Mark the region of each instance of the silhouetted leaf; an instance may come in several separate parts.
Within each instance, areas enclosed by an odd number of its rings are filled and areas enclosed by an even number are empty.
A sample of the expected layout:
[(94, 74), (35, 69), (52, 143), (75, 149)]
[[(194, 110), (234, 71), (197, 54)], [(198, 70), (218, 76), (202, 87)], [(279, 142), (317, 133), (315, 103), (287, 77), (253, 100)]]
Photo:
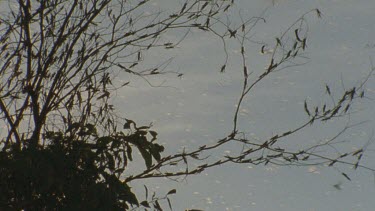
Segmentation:
[(310, 116), (310, 112), (309, 112), (306, 100), (304, 102), (304, 107), (305, 111), (308, 115), (309, 116)]
[(288, 52), (285, 58), (289, 58), (292, 52), (291, 50), (289, 51)]
[(171, 202), (169, 198), (167, 198), (167, 200), (170, 210), (172, 210), (172, 207)]
[(143, 147), (139, 146), (137, 146), (144, 160), (145, 164), (148, 169), (151, 167), (152, 163), (152, 157), (150, 153), (146, 151)]
[(334, 160), (330, 162), (328, 166), (332, 166), (339, 160)]
[(72, 132), (70, 131), (75, 130), (79, 128), (80, 128), (81, 124), (77, 122), (74, 123), (71, 124), (71, 126), (70, 124), (67, 130), (65, 131), (68, 132)]
[(150, 152), (155, 159), (155, 160), (160, 161), (161, 157), (160, 152), (162, 151), (159, 145), (155, 144), (156, 145), (150, 145), (150, 149), (149, 147)]
[(277, 44), (278, 45), (282, 46), (281, 40), (278, 38), (276, 38)]
[(97, 100), (105, 98), (108, 98), (110, 96), (110, 92), (106, 91), (104, 91), (104, 93), (100, 96), (97, 98)]
[(130, 129), (131, 124), (128, 122), (126, 122), (123, 127), (125, 129)]
[(115, 139), (109, 136), (106, 136), (98, 138), (96, 144), (98, 147), (99, 148), (105, 148), (107, 145), (108, 144), (115, 141)]
[(299, 36), (298, 31), (298, 29), (295, 29), (295, 35), (296, 39), (300, 42), (302, 42), (302, 41)]
[(122, 172), (126, 169), (122, 168), (118, 168), (120, 169), (117, 169), (113, 172), (116, 173), (124, 173)]
[[(230, 7), (230, 5), (227, 5), (224, 9), (224, 10), (222, 11), (227, 12)], [(244, 32), (244, 27), (243, 30)]]
[(133, 161), (132, 156), (132, 149), (130, 145), (127, 145), (126, 151), (128, 159), (131, 161)]
[(148, 197), (148, 189), (146, 185), (144, 185), (145, 191), (146, 200)]
[(153, 205), (154, 205), (154, 208), (159, 211), (162, 211), (162, 209), (158, 201), (159, 200), (156, 200)]
[(223, 65), (221, 68), (220, 72), (223, 73), (225, 71), (226, 65)]
[(202, 6), (200, 10), (202, 10), (208, 5), (209, 1), (206, 1)]
[(151, 128), (148, 126), (143, 126), (136, 128), (139, 130), (143, 130)]
[(305, 37), (302, 41), (302, 49), (305, 50), (306, 46), (306, 39)]
[(362, 150), (364, 149), (360, 149), (358, 150), (354, 152), (353, 151), (353, 156), (354, 156), (364, 151)]
[(316, 11), (318, 18), (321, 18), (321, 11), (318, 9), (316, 9)]
[(153, 138), (157, 138), (155, 137), (159, 134), (157, 132), (153, 131), (150, 130), (149, 132)]
[(107, 151), (105, 152), (108, 162), (108, 167), (112, 172), (115, 168), (115, 161), (113, 157), (113, 155), (112, 155)]
[(350, 181), (351, 181), (351, 180), (347, 174), (342, 172), (342, 175), (347, 179)]
[(140, 204), (145, 207), (150, 208), (150, 206), (148, 202), (146, 201), (142, 201)]
[(298, 43), (296, 41), (293, 45), (293, 49), (294, 51), (297, 47)]
[(364, 96), (364, 92), (363, 90), (360, 94), (360, 98), (363, 98)]
[(132, 190), (130, 188), (126, 183), (122, 183), (122, 194), (126, 201), (133, 205), (139, 205), (139, 203), (134, 193), (130, 191)]
[(175, 194), (176, 193), (176, 189), (174, 189), (170, 190), (167, 194), (168, 195)]
[(243, 69), (244, 73), (244, 77), (247, 78), (248, 78), (248, 75), (247, 68), (248, 67), (244, 66), (244, 71)]
[(265, 46), (264, 44), (261, 48), (261, 54), (265, 54)]
[(350, 105), (351, 104), (349, 104), (345, 107), (344, 112), (347, 113), (348, 109), (349, 111)]
[(338, 106), (332, 111), (331, 116), (333, 116), (337, 114), (341, 107), (341, 105)]
[(326, 91), (330, 96), (331, 94), (331, 93), (330, 89), (328, 85), (326, 85)]

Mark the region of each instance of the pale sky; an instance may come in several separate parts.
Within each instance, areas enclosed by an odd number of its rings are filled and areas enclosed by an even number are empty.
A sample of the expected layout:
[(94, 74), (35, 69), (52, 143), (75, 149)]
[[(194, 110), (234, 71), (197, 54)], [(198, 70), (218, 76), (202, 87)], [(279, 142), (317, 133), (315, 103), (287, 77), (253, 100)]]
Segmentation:
[[(259, 86), (246, 101), (241, 111), (241, 127), (253, 138), (264, 138), (276, 131), (291, 128), (304, 120), (303, 103), (305, 99), (315, 103), (322, 103), (325, 83), (330, 84), (337, 92), (342, 91), (342, 81), (347, 88), (357, 83), (370, 71), (370, 58), (375, 58), (375, 29), (373, 13), (375, 4), (372, 0), (332, 0), (328, 1), (316, 0), (279, 0), (272, 6), (272, 0), (261, 0), (247, 1), (235, 1), (243, 14), (248, 17), (260, 15), (261, 11), (268, 7), (265, 16), (267, 23), (260, 25), (254, 34), (254, 38), (270, 42), (303, 13), (316, 8), (322, 11), (324, 19), (309, 16), (308, 50), (306, 55), (310, 58), (306, 65), (290, 69), (276, 74)], [(374, 175), (370, 172), (360, 170), (355, 172), (348, 167), (342, 167), (352, 176), (352, 182), (347, 181), (336, 169), (316, 166), (295, 168), (287, 167), (234, 165), (229, 164), (203, 172), (201, 175), (188, 177), (185, 182), (177, 183), (170, 180), (147, 180), (148, 188), (162, 192), (177, 187), (177, 194), (171, 198), (174, 210), (182, 210), (190, 208), (208, 210), (286, 210), (290, 211), (311, 210), (372, 210), (375, 205), (373, 198), (375, 191)], [(174, 62), (168, 67), (185, 74), (182, 80), (171, 77), (155, 80), (155, 84), (166, 80), (164, 84), (175, 88), (148, 88), (142, 83), (133, 83), (133, 86), (117, 94), (116, 102), (121, 103), (120, 111), (127, 117), (146, 124), (153, 120), (154, 127), (159, 133), (159, 141), (167, 145), (167, 153), (172, 153), (184, 147), (191, 148), (219, 139), (230, 129), (233, 111), (240, 89), (241, 68), (233, 65), (223, 74), (218, 73), (223, 55), (216, 47), (221, 42), (194, 32), (174, 53)], [(364, 143), (370, 138), (373, 131), (375, 113), (373, 101), (369, 100), (357, 105), (359, 112), (350, 118), (353, 123), (363, 120), (370, 120), (368, 124), (349, 130), (343, 140), (349, 140), (355, 145)], [(330, 137), (346, 124), (346, 120), (309, 129), (287, 141), (290, 146), (309, 143)], [(263, 65), (259, 59), (259, 49), (249, 49), (249, 60), (252, 68), (259, 68)], [(375, 155), (370, 146), (365, 162), (374, 168)], [(367, 90), (370, 96), (374, 94), (375, 83), (368, 83)], [(169, 7), (169, 0), (159, 1), (155, 6)], [(143, 184), (133, 183), (133, 187), (142, 193)], [(221, 153), (227, 153), (237, 149), (228, 147)], [(151, 57), (156, 60), (164, 58), (156, 53)], [(229, 53), (235, 56), (237, 49), (233, 48)], [(334, 185), (339, 185), (341, 190), (336, 189)]]
[[(308, 49), (306, 55), (309, 59), (307, 64), (276, 73), (257, 87), (245, 101), (240, 113), (240, 127), (247, 135), (255, 140), (268, 137), (274, 133), (292, 128), (307, 119), (302, 105), (306, 99), (319, 105), (323, 100), (325, 84), (330, 84), (334, 91), (341, 92), (343, 84), (347, 88), (357, 84), (371, 69), (371, 58), (375, 60), (375, 2), (371, 0), (235, 0), (237, 7), (245, 17), (259, 16), (267, 8), (264, 16), (267, 22), (257, 26), (252, 38), (259, 41), (272, 42), (294, 21), (307, 11), (317, 8), (324, 14), (322, 20), (309, 15)], [(144, 81), (136, 78), (119, 78), (124, 81), (133, 81), (125, 89), (116, 92), (114, 101), (120, 114), (141, 124), (153, 123), (153, 127), (158, 133), (158, 141), (164, 144), (166, 148), (165, 155), (175, 153), (184, 148), (191, 149), (208, 143), (212, 143), (226, 135), (231, 130), (233, 113), (240, 93), (242, 68), (234, 62), (223, 74), (218, 73), (224, 56), (221, 50), (220, 41), (194, 31), (176, 50), (170, 51), (169, 55), (152, 52), (144, 59), (152, 64), (174, 57), (173, 62), (168, 66), (169, 70), (185, 73), (181, 79), (171, 75), (150, 80), (156, 85), (162, 84), (169, 87), (159, 88), (149, 87)], [(228, 164), (208, 170), (197, 176), (190, 176), (184, 181), (180, 183), (165, 179), (134, 182), (130, 184), (140, 197), (144, 196), (144, 183), (151, 190), (162, 195), (172, 189), (177, 189), (177, 194), (171, 197), (174, 210), (197, 209), (208, 211), (235, 211), (258, 210), (266, 211), (337, 210), (372, 210), (375, 206), (375, 182), (373, 173), (363, 170), (353, 171), (348, 167), (343, 167), (353, 179), (350, 183), (334, 168), (316, 166), (300, 167), (257, 166)], [(375, 109), (375, 101), (370, 99), (356, 105), (355, 109), (359, 111), (349, 119), (354, 123), (367, 119), (369, 123), (351, 129), (341, 140), (350, 142), (345, 147), (360, 146), (369, 139), (374, 131)], [(291, 147), (314, 143), (325, 138), (330, 138), (348, 122), (344, 120), (314, 127), (287, 140), (286, 144)], [(250, 68), (256, 69), (263, 68), (265, 57), (259, 54), (259, 48), (247, 46)], [(152, 0), (152, 6), (166, 11), (180, 4), (174, 0)], [(375, 145), (369, 147), (363, 160), (370, 167), (375, 168)], [(366, 90), (370, 98), (375, 99), (375, 78), (372, 78)], [(223, 154), (238, 151), (238, 146), (229, 146), (216, 153)], [(229, 54), (235, 57), (239, 51), (233, 46), (229, 46)], [(231, 16), (236, 23), (238, 12)], [(177, 34), (167, 34), (172, 38)]]

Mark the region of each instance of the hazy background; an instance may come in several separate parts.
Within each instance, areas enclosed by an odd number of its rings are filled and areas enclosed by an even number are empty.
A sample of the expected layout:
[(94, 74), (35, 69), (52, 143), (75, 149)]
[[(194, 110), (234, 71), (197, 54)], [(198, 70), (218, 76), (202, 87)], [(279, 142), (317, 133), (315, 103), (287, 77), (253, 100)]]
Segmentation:
[[(307, 57), (309, 62), (303, 66), (291, 68), (275, 74), (262, 82), (246, 99), (240, 113), (240, 127), (247, 135), (255, 140), (269, 137), (278, 132), (287, 130), (299, 125), (307, 118), (303, 109), (303, 103), (306, 99), (313, 104), (318, 105), (326, 100), (324, 93), (326, 83), (335, 92), (340, 93), (344, 88), (349, 88), (359, 83), (371, 70), (371, 59), (375, 59), (375, 2), (371, 0), (235, 0), (236, 6), (233, 11), (240, 10), (243, 17), (263, 16), (267, 22), (256, 27), (251, 39), (272, 43), (289, 25), (306, 12), (317, 8), (324, 14), (321, 20), (312, 15), (307, 18), (309, 25)], [(224, 57), (220, 41), (198, 31), (192, 31), (189, 37), (182, 42), (177, 49), (164, 53), (153, 51), (144, 55), (149, 65), (160, 63), (173, 56), (173, 61), (165, 69), (185, 74), (181, 79), (172, 74), (149, 80), (156, 86), (161, 85), (166, 87), (153, 88), (144, 81), (136, 77), (124, 76), (120, 80), (132, 82), (124, 89), (116, 92), (114, 101), (120, 114), (141, 124), (153, 123), (153, 128), (159, 133), (158, 140), (166, 146), (165, 155), (178, 152), (183, 148), (192, 149), (208, 143), (215, 142), (230, 132), (234, 110), (241, 90), (242, 67), (235, 62), (239, 51), (238, 46), (229, 46), (229, 54), (233, 59), (225, 73), (218, 73)], [(208, 170), (197, 176), (189, 176), (185, 181), (178, 183), (168, 179), (146, 181), (148, 188), (162, 194), (173, 188), (177, 188), (177, 194), (171, 197), (174, 210), (182, 210), (193, 208), (207, 210), (260, 210), (264, 211), (283, 210), (297, 211), (304, 210), (373, 210), (375, 206), (375, 179), (373, 173), (363, 170), (353, 171), (348, 167), (342, 167), (353, 180), (348, 182), (337, 169), (311, 166), (295, 168), (289, 167), (238, 165), (230, 164)], [(351, 143), (346, 145), (350, 151), (355, 149), (350, 146), (361, 146), (371, 138), (374, 131), (375, 103), (371, 98), (353, 108), (358, 112), (349, 117), (352, 124), (368, 119), (366, 124), (351, 129), (340, 139)], [(319, 125), (289, 138), (285, 143), (289, 147), (305, 146), (333, 136), (346, 124), (347, 120)], [(259, 46), (249, 44), (247, 48), (250, 70), (258, 70), (263, 68), (268, 57), (259, 54)], [(171, 10), (183, 4), (174, 0), (153, 0), (149, 9)], [(363, 160), (366, 165), (375, 168), (375, 146), (370, 145), (365, 154)], [(366, 96), (374, 97), (375, 84), (373, 78), (366, 86)], [(143, 183), (134, 182), (131, 185), (140, 196), (144, 195)], [(238, 150), (233, 145), (215, 152), (219, 155)], [(240, 23), (238, 11), (231, 14), (234, 23)], [(141, 162), (132, 166), (132, 170), (145, 168)], [(341, 184), (342, 191), (334, 188), (334, 184)], [(166, 34), (172, 39), (182, 34)]]
[[(375, 19), (373, 15), (375, 8), (375, 2), (371, 0), (278, 0), (272, 5), (272, 0), (261, 0), (247, 1), (234, 1), (244, 17), (259, 16), (266, 9), (264, 16), (268, 23), (258, 25), (252, 38), (270, 42), (305, 12), (318, 7), (323, 12), (323, 19), (318, 19), (312, 15), (308, 17), (309, 27), (307, 56), (310, 60), (306, 65), (292, 68), (273, 75), (262, 83), (247, 99), (241, 111), (241, 129), (246, 130), (247, 136), (260, 139), (268, 137), (274, 133), (292, 128), (307, 119), (302, 108), (305, 99), (317, 105), (325, 100), (324, 93), (325, 84), (329, 84), (337, 93), (358, 83), (371, 69), (371, 60), (375, 55)], [(145, 82), (139, 79), (131, 83), (127, 89), (118, 92), (116, 101), (122, 114), (141, 123), (147, 124), (153, 122), (155, 130), (159, 132), (159, 141), (167, 146), (166, 154), (173, 153), (185, 147), (192, 148), (217, 140), (230, 131), (234, 109), (240, 92), (242, 68), (233, 63), (223, 75), (218, 72), (224, 56), (218, 49), (220, 42), (199, 32), (193, 32), (190, 37), (180, 44), (180, 48), (165, 55), (155, 52), (145, 56), (152, 63), (173, 56), (174, 60), (166, 69), (184, 73), (183, 79), (178, 79), (173, 75), (151, 80), (157, 85), (169, 86), (173, 88), (153, 88), (145, 86)], [(307, 167), (294, 168), (288, 167), (235, 165), (231, 164), (208, 170), (197, 176), (191, 176), (181, 183), (177, 183), (170, 180), (150, 180), (146, 182), (150, 189), (162, 192), (177, 187), (177, 195), (172, 197), (172, 203), (175, 210), (183, 210), (189, 208), (196, 208), (208, 210), (372, 210), (375, 205), (374, 197), (375, 191), (374, 177), (371, 172), (361, 171), (354, 172), (348, 167), (343, 167), (352, 178), (352, 182), (347, 181), (335, 168)], [(351, 122), (355, 123), (361, 120), (370, 120), (367, 124), (352, 128), (342, 140), (361, 145), (371, 138), (371, 134), (374, 130), (375, 104), (371, 99), (355, 107), (359, 112), (351, 116)], [(332, 136), (348, 122), (344, 120), (307, 130), (287, 140), (286, 144), (292, 147), (312, 143)], [(264, 56), (260, 56), (258, 47), (250, 46), (246, 49), (249, 53), (250, 69), (262, 68)], [(155, 1), (154, 6), (167, 10), (181, 4), (172, 0)], [(368, 165), (374, 167), (375, 153), (370, 146), (364, 160)], [(367, 86), (368, 97), (373, 95), (374, 85), (374, 79)], [(233, 45), (229, 52), (233, 57), (239, 52)], [(228, 153), (236, 148), (229, 147), (218, 153)], [(142, 184), (132, 183), (142, 193)], [(336, 190), (333, 185), (340, 183), (342, 190)]]

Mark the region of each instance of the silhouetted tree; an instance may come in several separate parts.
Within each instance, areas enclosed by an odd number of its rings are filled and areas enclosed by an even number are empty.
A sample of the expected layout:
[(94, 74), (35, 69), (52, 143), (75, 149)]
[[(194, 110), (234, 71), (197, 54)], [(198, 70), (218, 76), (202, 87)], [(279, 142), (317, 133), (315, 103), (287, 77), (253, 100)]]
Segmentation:
[[(168, 196), (177, 192), (171, 189), (163, 198), (149, 195), (146, 186), (146, 198), (142, 201), (132, 192), (129, 182), (149, 178), (173, 178), (200, 173), (206, 169), (228, 163), (295, 165), (317, 164), (332, 166), (339, 163), (370, 169), (360, 164), (364, 149), (334, 154), (319, 153), (324, 147), (331, 146), (338, 136), (325, 142), (294, 151), (277, 143), (315, 123), (345, 116), (349, 111), (353, 101), (364, 97), (364, 83), (333, 96), (329, 87), (325, 87), (329, 96), (336, 97), (333, 101), (322, 106), (310, 106), (305, 102), (304, 108), (309, 119), (298, 127), (272, 136), (262, 142), (250, 140), (238, 128), (238, 113), (244, 99), (255, 87), (272, 73), (291, 66), (301, 65), (305, 62), (299, 54), (306, 50), (307, 37), (306, 16), (310, 14), (321, 15), (318, 9), (310, 11), (297, 20), (272, 44), (258, 46), (262, 53), (272, 52), (266, 69), (250, 72), (247, 63), (245, 46), (256, 24), (265, 21), (261, 16), (244, 20), (238, 27), (221, 20), (235, 2), (224, 0), (192, 0), (183, 2), (171, 12), (154, 12), (148, 0), (18, 0), (0, 4), (5, 8), (0, 19), (0, 78), (0, 119), (8, 132), (1, 137), (0, 168), (0, 209), (29, 210), (119, 210), (141, 207), (162, 210), (158, 200), (167, 200), (171, 208)], [(157, 143), (157, 133), (150, 126), (137, 126), (134, 121), (117, 115), (109, 100), (113, 91), (124, 88), (131, 82), (122, 83), (114, 78), (119, 74), (131, 74), (145, 79), (166, 73), (162, 63), (151, 68), (142, 68), (143, 54), (153, 48), (167, 50), (175, 47), (187, 36), (190, 29), (197, 29), (214, 35), (222, 41), (224, 60), (218, 69), (223, 73), (227, 67), (228, 59), (226, 43), (230, 40), (240, 44), (240, 57), (242, 62), (243, 86), (234, 114), (232, 130), (214, 144), (200, 146), (193, 150), (163, 156), (164, 146)], [(237, 143), (241, 151), (238, 155), (224, 156), (210, 162), (202, 156), (228, 144)], [(141, 171), (130, 175), (126, 172), (128, 164), (133, 161), (134, 151), (138, 151), (144, 160), (145, 168)], [(187, 32), (177, 40), (166, 39), (165, 33), (170, 31)], [(193, 160), (200, 162), (198, 166), (187, 166)], [(177, 166), (186, 165), (182, 172)], [(349, 179), (348, 175), (342, 172), (343, 176)], [(173, 72), (179, 77), (181, 73)], [(345, 132), (347, 127), (338, 133)]]

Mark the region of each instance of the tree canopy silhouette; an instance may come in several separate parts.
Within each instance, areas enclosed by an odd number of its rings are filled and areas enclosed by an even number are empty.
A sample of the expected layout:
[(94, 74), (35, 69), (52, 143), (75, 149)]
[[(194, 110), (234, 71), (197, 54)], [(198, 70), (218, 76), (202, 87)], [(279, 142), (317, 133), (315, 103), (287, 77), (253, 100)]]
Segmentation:
[[(144, 201), (131, 190), (130, 181), (151, 178), (177, 178), (200, 173), (206, 169), (229, 163), (291, 165), (321, 165), (334, 166), (339, 163), (373, 171), (360, 163), (365, 147), (352, 151), (325, 154), (320, 150), (335, 144), (335, 140), (351, 126), (345, 127), (334, 137), (322, 143), (296, 150), (280, 145), (280, 141), (316, 123), (340, 118), (349, 114), (352, 103), (365, 97), (364, 87), (371, 74), (359, 85), (334, 95), (327, 84), (325, 93), (334, 100), (321, 106), (312, 106), (305, 101), (304, 107), (308, 120), (297, 127), (269, 137), (261, 142), (250, 139), (238, 127), (239, 112), (244, 100), (255, 87), (273, 73), (289, 67), (305, 64), (304, 57), (300, 56), (307, 48), (308, 29), (306, 18), (321, 17), (321, 12), (317, 9), (309, 11), (289, 26), (281, 36), (275, 37), (274, 43), (258, 44), (260, 52), (269, 54), (269, 61), (265, 70), (249, 70), (245, 47), (256, 25), (265, 22), (264, 17), (250, 17), (237, 26), (223, 21), (235, 2), (226, 0), (185, 0), (177, 7), (168, 12), (153, 11), (149, 0), (54, 0), (20, 0), (16, 2), (0, 3), (6, 8), (0, 18), (0, 78), (0, 120), (6, 131), (0, 138), (0, 208), (21, 210), (126, 210), (140, 207), (161, 210), (160, 200), (166, 200), (172, 210), (169, 195), (177, 193), (173, 188), (162, 197), (149, 194), (147, 187)], [(152, 129), (152, 125), (140, 126), (134, 121), (118, 115), (109, 100), (113, 91), (126, 88), (131, 81), (123, 82), (116, 79), (119, 74), (129, 74), (145, 79), (169, 73), (182, 77), (180, 72), (165, 72), (163, 62), (149, 69), (142, 66), (144, 53), (153, 49), (166, 50), (174, 48), (188, 36), (192, 28), (217, 37), (221, 41), (223, 60), (218, 65), (218, 72), (225, 72), (230, 61), (227, 51), (228, 40), (239, 43), (243, 79), (236, 109), (233, 114), (233, 126), (225, 137), (219, 137), (216, 143), (168, 155), (163, 154), (164, 148), (157, 140), (158, 133)], [(209, 161), (203, 156), (229, 144), (236, 143), (241, 151), (236, 155), (227, 155)], [(145, 168), (133, 174), (126, 172), (135, 152), (140, 154)], [(166, 37), (166, 32), (178, 32), (182, 35), (173, 39)], [(197, 166), (187, 165), (192, 162), (199, 162)], [(350, 180), (346, 172), (341, 172), (343, 176)]]

